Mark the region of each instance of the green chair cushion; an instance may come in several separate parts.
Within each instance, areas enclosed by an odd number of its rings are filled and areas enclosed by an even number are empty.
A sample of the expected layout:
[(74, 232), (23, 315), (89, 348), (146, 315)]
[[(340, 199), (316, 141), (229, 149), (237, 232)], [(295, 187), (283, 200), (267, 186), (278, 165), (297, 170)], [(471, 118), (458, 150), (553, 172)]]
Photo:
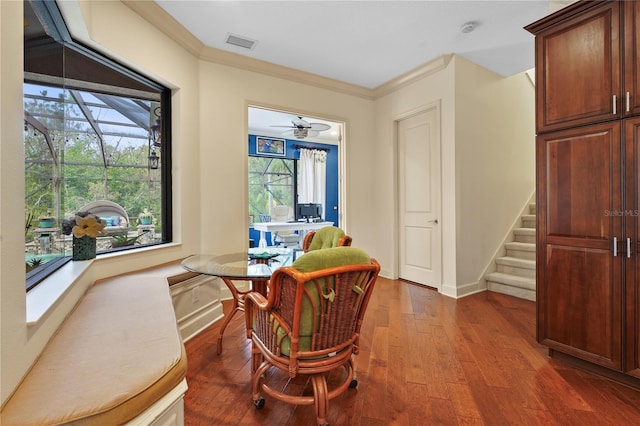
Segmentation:
[[(367, 253), (360, 249), (352, 247), (334, 247), (334, 248), (311, 251), (298, 258), (292, 266), (302, 272), (310, 272), (335, 267), (357, 264), (370, 264), (371, 260)], [(314, 283), (308, 282), (304, 284), (310, 298), (303, 297), (300, 330), (299, 350), (310, 350), (312, 336), (316, 331), (313, 324), (319, 324), (321, 312), (316, 312), (315, 319), (312, 304), (320, 307), (320, 296)], [(277, 336), (278, 341), (281, 341), (280, 348), (283, 355), (288, 356), (290, 352), (290, 340), (278, 322), (274, 320), (273, 329)], [(334, 280), (332, 276), (320, 278), (320, 289), (325, 294), (329, 294), (334, 287)]]
[(367, 253), (361, 249), (353, 247), (343, 247), (336, 247), (325, 249), (311, 251), (299, 257), (291, 266), (302, 272), (312, 272), (318, 270), (334, 267), (356, 264), (369, 264), (371, 260)]
[(340, 239), (342, 237), (345, 235), (344, 231), (340, 228), (333, 226), (328, 226), (320, 229), (314, 234), (309, 247), (308, 251), (311, 251), (321, 249), (337, 247)]

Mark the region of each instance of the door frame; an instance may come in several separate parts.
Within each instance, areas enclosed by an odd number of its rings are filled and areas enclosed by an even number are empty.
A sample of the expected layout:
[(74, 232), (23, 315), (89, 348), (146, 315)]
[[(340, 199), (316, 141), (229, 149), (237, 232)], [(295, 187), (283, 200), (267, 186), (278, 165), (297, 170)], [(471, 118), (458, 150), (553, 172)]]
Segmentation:
[[(346, 186), (347, 188), (346, 159), (347, 122), (345, 119), (325, 114), (297, 108), (280, 106), (257, 101), (245, 100), (244, 111), (245, 117), (244, 136), (243, 140), (247, 141), (250, 133), (248, 119), (248, 112), (250, 108), (257, 108), (269, 110), (286, 114), (300, 115), (317, 119), (336, 123), (340, 129), (340, 133), (337, 138), (338, 160), (337, 175), (338, 183), (338, 209), (337, 213), (338, 223), (334, 226), (339, 226), (348, 234), (347, 227), (348, 228), (346, 211), (347, 205)], [(244, 161), (245, 188), (248, 188), (248, 162)], [(248, 194), (246, 194), (244, 202), (245, 206), (245, 211), (249, 212), (248, 201)], [(246, 147), (245, 158), (248, 158), (249, 153)], [(316, 142), (319, 143), (327, 143), (325, 142)]]
[[(392, 240), (394, 265), (393, 269), (395, 278), (400, 278), (400, 218), (399, 187), (400, 183), (399, 168), (399, 142), (398, 131), (400, 121), (404, 120), (433, 109), (436, 109), (439, 129), (439, 137), (438, 139), (440, 156), (439, 161), (440, 167), (439, 174), (440, 184), (439, 217), (442, 218), (443, 203), (442, 178), (443, 173), (442, 152), (442, 115), (441, 100), (437, 100), (409, 110), (403, 113), (394, 115), (393, 120), (393, 175), (395, 181), (393, 187), (393, 202), (395, 206), (393, 213), (393, 221), (394, 236)], [(444, 255), (443, 244), (445, 232), (445, 222), (440, 218), (440, 224), (441, 228), (439, 245), (441, 253), (440, 260), (441, 277), (439, 286), (436, 291), (442, 292), (444, 277)]]

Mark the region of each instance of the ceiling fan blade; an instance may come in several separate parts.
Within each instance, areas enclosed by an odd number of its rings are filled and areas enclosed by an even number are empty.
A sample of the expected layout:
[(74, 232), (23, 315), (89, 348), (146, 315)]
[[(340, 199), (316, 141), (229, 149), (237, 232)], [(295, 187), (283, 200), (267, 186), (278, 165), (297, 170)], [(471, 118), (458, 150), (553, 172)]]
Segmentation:
[(330, 129), (330, 126), (326, 124), (322, 123), (310, 123), (310, 130), (319, 131), (324, 131)]

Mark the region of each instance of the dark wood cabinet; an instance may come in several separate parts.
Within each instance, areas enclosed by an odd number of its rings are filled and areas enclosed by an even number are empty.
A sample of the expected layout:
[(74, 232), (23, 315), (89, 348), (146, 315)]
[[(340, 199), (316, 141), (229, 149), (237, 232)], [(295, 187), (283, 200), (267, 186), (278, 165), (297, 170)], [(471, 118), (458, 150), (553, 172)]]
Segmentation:
[(626, 117), (640, 114), (640, 59), (638, 42), (640, 38), (640, 2), (589, 1), (576, 3), (527, 27), (536, 37), (536, 96), (539, 100), (536, 110), (536, 126), (538, 133)]
[(628, 254), (625, 258), (625, 279), (624, 306), (626, 315), (624, 321), (626, 326), (625, 333), (626, 360), (624, 371), (628, 374), (640, 379), (640, 231), (640, 117), (624, 120), (625, 154), (626, 165), (625, 182), (627, 182), (625, 198), (627, 207), (625, 229), (629, 239), (627, 243)]
[(640, 2), (610, 1), (579, 1), (527, 27), (536, 37), (536, 115), (537, 278), (537, 336), (539, 342), (548, 346), (551, 354), (558, 352), (597, 368), (634, 386), (640, 386), (640, 189), (640, 56), (638, 42), (640, 38)]
[(537, 139), (538, 218), (537, 275), (538, 340), (547, 346), (610, 368), (622, 369), (622, 266), (623, 208), (621, 188), (621, 152), (620, 123), (604, 123), (590, 126), (539, 135)]
[(539, 101), (536, 110), (536, 127), (538, 132), (546, 131), (610, 119), (621, 115), (617, 105), (614, 112), (614, 102), (619, 103), (621, 87), (620, 56), (620, 5), (616, 3), (607, 3), (595, 5), (577, 3), (572, 14), (574, 19), (556, 22), (557, 20), (544, 20), (527, 28), (536, 32), (536, 97)]
[(625, 116), (634, 115), (640, 115), (640, 54), (637, 53), (640, 51), (640, 1), (623, 1), (624, 9), (624, 56), (624, 84), (622, 93), (623, 95), (623, 113)]

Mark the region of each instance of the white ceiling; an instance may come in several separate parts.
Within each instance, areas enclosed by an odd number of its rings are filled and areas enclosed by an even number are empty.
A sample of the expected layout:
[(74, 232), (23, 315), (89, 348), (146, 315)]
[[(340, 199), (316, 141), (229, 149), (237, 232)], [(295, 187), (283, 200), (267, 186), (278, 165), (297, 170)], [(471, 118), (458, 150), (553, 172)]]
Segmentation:
[[(296, 139), (290, 129), (282, 128), (272, 126), (292, 126), (292, 119), (298, 119), (299, 115), (279, 111), (275, 111), (261, 108), (250, 107), (248, 113), (248, 128), (250, 133), (265, 136), (272, 136), (290, 139)], [(305, 141), (310, 141), (328, 144), (337, 145), (339, 136), (341, 131), (339, 123), (308, 116), (301, 117), (310, 124), (315, 123), (327, 124), (330, 128), (328, 130), (320, 132), (317, 136), (309, 136), (302, 139)]]
[[(532, 68), (534, 64), (534, 37), (522, 27), (549, 14), (549, 0), (512, 0), (506, 1), (480, 0), (348, 1), (266, 1), (154, 0), (159, 5), (206, 46), (223, 50), (372, 89), (389, 81), (444, 54), (454, 53), (504, 76), (509, 76)], [(225, 43), (229, 34), (257, 41), (252, 51)], [(266, 131), (273, 124), (289, 124), (291, 115), (285, 117), (269, 116)], [(475, 30), (464, 34), (460, 28), (467, 22), (475, 22)]]

